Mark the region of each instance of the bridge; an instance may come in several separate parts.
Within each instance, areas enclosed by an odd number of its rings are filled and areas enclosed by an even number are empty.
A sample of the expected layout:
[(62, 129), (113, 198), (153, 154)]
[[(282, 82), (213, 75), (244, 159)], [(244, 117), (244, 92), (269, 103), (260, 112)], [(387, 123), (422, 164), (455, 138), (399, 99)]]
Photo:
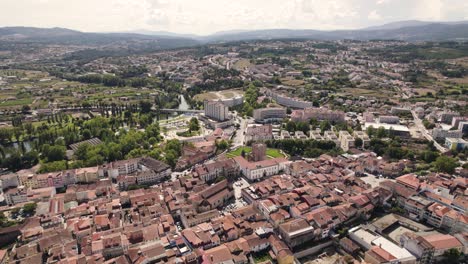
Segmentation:
[(162, 113), (190, 113), (195, 114), (202, 113), (205, 111), (201, 110), (195, 110), (189, 109), (185, 110), (179, 109), (160, 109), (158, 110)]

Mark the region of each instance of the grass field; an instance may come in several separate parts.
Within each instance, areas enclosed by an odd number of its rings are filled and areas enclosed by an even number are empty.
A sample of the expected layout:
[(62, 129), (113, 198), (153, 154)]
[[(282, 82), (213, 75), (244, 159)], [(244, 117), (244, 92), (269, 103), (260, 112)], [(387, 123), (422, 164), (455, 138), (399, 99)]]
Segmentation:
[(239, 95), (243, 95), (244, 93), (242, 90), (238, 89), (230, 89), (232, 90), (227, 90), (214, 92), (210, 92), (194, 95), (194, 100), (198, 101), (211, 100), (226, 99), (235, 97)]
[[(240, 156), (242, 152), (243, 149), (245, 153), (248, 154), (252, 151), (251, 147), (240, 147), (235, 150), (228, 153), (227, 154), (226, 156), (230, 158), (238, 156)], [(268, 148), (266, 152), (267, 157), (270, 158), (274, 158), (285, 157), (280, 151), (279, 149), (274, 149)]]
[(233, 68), (234, 68), (238, 70), (244, 70), (246, 68), (250, 67), (251, 64), (249, 60), (245, 59), (241, 59), (234, 63)]

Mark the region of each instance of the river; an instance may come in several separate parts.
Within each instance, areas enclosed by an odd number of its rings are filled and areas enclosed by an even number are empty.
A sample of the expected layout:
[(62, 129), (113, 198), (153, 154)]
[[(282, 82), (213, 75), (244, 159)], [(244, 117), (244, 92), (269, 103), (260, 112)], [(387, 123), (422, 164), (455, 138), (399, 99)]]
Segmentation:
[(186, 101), (185, 97), (183, 96), (185, 95), (181, 95), (179, 96), (180, 100), (180, 103), (178, 107), (179, 110), (189, 110), (190, 108), (190, 107)]

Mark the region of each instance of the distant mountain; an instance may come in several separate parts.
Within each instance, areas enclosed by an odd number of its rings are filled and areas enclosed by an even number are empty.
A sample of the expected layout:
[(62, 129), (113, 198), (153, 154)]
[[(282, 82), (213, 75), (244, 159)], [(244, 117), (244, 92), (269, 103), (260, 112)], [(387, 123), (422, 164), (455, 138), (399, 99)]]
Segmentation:
[(468, 24), (468, 21), (464, 21), (444, 22), (442, 21), (440, 22), (420, 21), (418, 20), (409, 20), (405, 21), (401, 21), (389, 23), (382, 25), (377, 26), (373, 26), (362, 29), (363, 30), (383, 30), (400, 29), (406, 27), (424, 26), (432, 24), (438, 24), (451, 25), (464, 24)]
[(197, 39), (202, 38), (201, 36), (193, 34), (182, 34), (165, 31), (157, 31), (145, 30), (141, 29), (143, 30), (136, 30), (124, 32), (122, 33), (138, 34), (143, 35), (154, 36), (167, 37), (184, 38)]
[(23, 27), (5, 27), (0, 29), (0, 41), (8, 41), (12, 42), (19, 41), (29, 43), (44, 43), (79, 45), (106, 45), (120, 42), (132, 44), (133, 43), (151, 43), (160, 45), (160, 48), (166, 48), (188, 46), (196, 45), (198, 42), (191, 38), (186, 38), (175, 36), (159, 35), (149, 35), (130, 33), (91, 33), (83, 32), (61, 28), (45, 28)]
[(229, 33), (213, 35), (205, 37), (205, 40), (212, 42), (225, 42), (230, 41), (253, 40), (284, 39), (305, 39), (328, 40), (340, 40), (344, 39), (361, 40), (370, 40), (379, 39), (386, 40), (423, 41), (441, 41), (461, 39), (468, 40), (468, 21), (461, 22), (439, 23), (433, 23), (416, 21), (404, 22), (388, 24), (383, 26), (356, 30), (337, 30), (333, 31), (303, 30), (277, 29), (249, 31), (237, 33)]
[(200, 36), (188, 34), (178, 34), (169, 32), (140, 30), (120, 33), (89, 33), (61, 28), (6, 27), (0, 29), (0, 41), (61, 44), (78, 45), (112, 45), (119, 44), (130, 49), (135, 48), (141, 50), (151, 50), (186, 47), (207, 43), (212, 43), (253, 40), (288, 39), (340, 40), (344, 39), (361, 40), (379, 40), (428, 41), (468, 40), (468, 21), (448, 22), (402, 21), (383, 25), (354, 30), (343, 30), (325, 31), (305, 29), (303, 30), (277, 29), (255, 30), (251, 31), (241, 30), (225, 31), (206, 36)]

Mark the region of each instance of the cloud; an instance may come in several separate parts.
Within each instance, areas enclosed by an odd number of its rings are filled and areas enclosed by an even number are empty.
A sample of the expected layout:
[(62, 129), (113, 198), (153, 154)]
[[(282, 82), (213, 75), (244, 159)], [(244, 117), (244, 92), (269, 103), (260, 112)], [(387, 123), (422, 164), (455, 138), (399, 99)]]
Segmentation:
[(0, 26), (11, 26), (64, 27), (86, 31), (125, 31), (137, 29), (158, 30), (164, 30), (185, 33), (208, 34), (218, 31), (241, 29), (290, 28), (297, 29), (338, 29), (363, 27), (401, 20), (461, 20), (468, 19), (468, 0), (301, 0), (140, 0), (5, 0), (0, 0)]
[(379, 14), (378, 13), (376, 10), (372, 10), (368, 15), (368, 19), (371, 20), (381, 20), (382, 18), (383, 17)]
[(391, 0), (378, 0), (377, 3), (377, 5), (380, 5), (389, 3)]

